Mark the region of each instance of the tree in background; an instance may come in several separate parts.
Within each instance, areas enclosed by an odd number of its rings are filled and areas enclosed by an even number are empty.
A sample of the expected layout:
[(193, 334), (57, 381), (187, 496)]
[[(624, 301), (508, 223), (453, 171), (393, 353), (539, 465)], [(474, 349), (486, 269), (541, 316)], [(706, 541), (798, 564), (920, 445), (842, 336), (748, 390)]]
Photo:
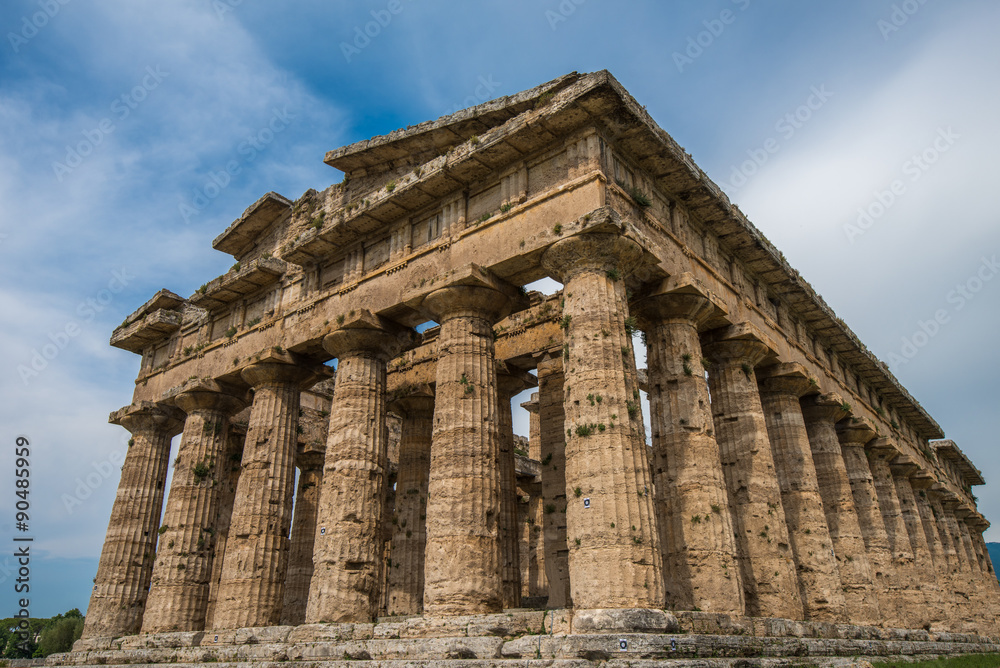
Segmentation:
[(70, 651), (74, 642), (81, 636), (85, 617), (75, 608), (65, 613), (46, 619), (29, 618), (30, 637), (25, 641), (17, 632), (19, 618), (9, 618), (0, 620), (0, 654), (1, 658), (21, 659), (43, 657), (53, 653)]

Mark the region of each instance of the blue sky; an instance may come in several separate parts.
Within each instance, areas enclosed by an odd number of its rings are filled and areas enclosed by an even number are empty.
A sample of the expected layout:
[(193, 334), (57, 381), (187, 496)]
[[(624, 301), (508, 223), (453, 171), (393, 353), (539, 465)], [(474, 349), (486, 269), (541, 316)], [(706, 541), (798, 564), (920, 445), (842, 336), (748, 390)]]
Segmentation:
[[(994, 184), (1000, 150), (1000, 46), (995, 39), (1000, 6), (984, 0), (848, 0), (840, 3), (745, 0), (686, 2), (563, 0), (468, 2), (293, 2), (280, 4), (227, 0), (127, 1), (13, 0), (0, 7), (0, 291), (1, 425), (0, 469), (12, 480), (14, 438), (22, 434), (32, 441), (33, 614), (45, 616), (87, 604), (128, 434), (106, 423), (108, 412), (129, 403), (139, 357), (106, 344), (113, 328), (161, 287), (186, 295), (229, 268), (233, 258), (211, 249), (211, 240), (260, 195), (272, 189), (291, 198), (340, 180), (341, 174), (321, 162), (330, 149), (536, 85), (570, 71), (610, 70), (779, 248), (992, 480), (1000, 480), (995, 450), (1000, 286), (992, 260), (1000, 251)], [(1000, 486), (978, 488), (981, 508), (991, 520), (1000, 520)], [(0, 541), (15, 535), (12, 492), (0, 498)], [(11, 608), (15, 599), (7, 560), (0, 556), (0, 607)]]

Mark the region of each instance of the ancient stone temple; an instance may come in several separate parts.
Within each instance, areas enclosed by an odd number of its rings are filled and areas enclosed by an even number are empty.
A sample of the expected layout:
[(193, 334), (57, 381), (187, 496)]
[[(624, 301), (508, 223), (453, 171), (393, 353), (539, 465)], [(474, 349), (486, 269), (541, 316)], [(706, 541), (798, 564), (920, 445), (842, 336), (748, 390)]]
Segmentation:
[[(777, 251), (609, 73), (569, 74), (531, 90), (328, 152), (324, 161), (345, 174), (342, 182), (293, 200), (267, 192), (212, 243), (236, 263), (186, 299), (162, 289), (115, 330), (111, 344), (142, 356), (133, 402), (110, 416), (132, 435), (89, 607), (84, 637), (62, 663), (381, 659), (536, 659), (687, 656), (836, 655), (997, 651), (1000, 594), (971, 487), (985, 483), (973, 463)], [(512, 397), (532, 388), (530, 438), (512, 432)], [(563, 286), (551, 296), (524, 288), (547, 276)], [(638, 369), (632, 339), (642, 334), (649, 362)], [(649, 397), (651, 442), (640, 408)]]

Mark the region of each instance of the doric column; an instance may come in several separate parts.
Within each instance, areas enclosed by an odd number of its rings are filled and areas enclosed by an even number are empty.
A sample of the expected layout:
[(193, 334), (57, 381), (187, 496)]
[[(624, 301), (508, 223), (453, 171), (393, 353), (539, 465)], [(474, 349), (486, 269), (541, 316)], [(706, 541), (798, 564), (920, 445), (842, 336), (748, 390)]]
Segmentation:
[(657, 518), (660, 529), (667, 608), (742, 615), (745, 610), (733, 523), (715, 431), (698, 329), (716, 308), (687, 275), (672, 280), (636, 305), (635, 311), (646, 336), (653, 456), (653, 470)]
[(424, 563), (426, 543), (425, 516), (429, 478), (433, 424), (434, 396), (430, 386), (423, 386), (393, 400), (391, 409), (402, 417), (396, 497), (396, 522), (392, 539), (391, 565), (388, 578), (387, 615), (418, 615), (423, 611)]
[[(575, 608), (599, 608), (662, 607), (664, 602), (661, 553), (652, 496), (653, 485), (641, 419), (640, 397), (631, 345), (631, 328), (623, 278), (640, 261), (641, 246), (619, 234), (588, 234), (559, 240), (544, 253), (541, 264), (564, 284), (563, 324), (568, 358), (565, 362), (566, 478), (566, 511), (571, 597)], [(614, 575), (609, 574), (609, 564), (615, 564)]]
[(548, 588), (548, 608), (557, 609), (571, 606), (566, 519), (567, 498), (565, 473), (566, 469), (565, 444), (564, 375), (562, 355), (543, 355), (537, 366), (539, 385), (539, 456), (541, 464), (544, 555), (544, 565)]
[(386, 424), (386, 364), (408, 340), (406, 332), (370, 312), (362, 310), (324, 338), (323, 347), (338, 360), (337, 377), (332, 403), (313, 558), (314, 569), (306, 612), (306, 623), (331, 622), (371, 622), (377, 611), (381, 594), (381, 578), (384, 546), (382, 525), (388, 473), (387, 454), (388, 436)]
[[(540, 466), (539, 474), (530, 478), (519, 478), (518, 483), (519, 504), (520, 562), (522, 597), (545, 597), (548, 592), (548, 582), (545, 570), (545, 535), (543, 529), (545, 524), (544, 501), (542, 494), (542, 472)], [(529, 437), (527, 458), (540, 463), (541, 457), (541, 434), (539, 408), (540, 404), (539, 392), (533, 392), (529, 401), (521, 403), (521, 407), (529, 412)], [(556, 432), (562, 434), (561, 425)], [(564, 482), (560, 488), (565, 489)], [(563, 544), (565, 554), (565, 538)], [(561, 391), (559, 398), (561, 406)]]
[(901, 621), (909, 628), (921, 628), (930, 622), (927, 601), (921, 589), (920, 579), (914, 567), (914, 555), (902, 513), (900, 500), (889, 464), (900, 452), (896, 444), (887, 438), (875, 438), (867, 443), (866, 453), (877, 497), (878, 505), (888, 538), (894, 571), (898, 580), (897, 584), (900, 607)]
[(298, 489), (294, 506), (286, 581), (280, 621), (280, 625), (299, 625), (305, 623), (306, 610), (311, 579), (313, 571), (313, 558), (317, 518), (323, 471), (324, 452), (315, 450), (304, 450), (296, 455), (296, 465), (299, 470)]
[(174, 408), (144, 401), (111, 414), (109, 421), (124, 427), (132, 434), (121, 475), (98, 567), (83, 634), (84, 638), (132, 635), (138, 633), (141, 625), (154, 561), (172, 436), (179, 431), (183, 416)]
[(768, 345), (763, 335), (750, 325), (743, 324), (712, 332), (706, 337), (704, 351), (711, 363), (709, 370), (709, 385), (716, 434), (732, 507), (747, 615), (803, 619), (803, 609), (774, 460), (756, 380), (755, 367), (771, 354), (772, 346)]
[(477, 266), (466, 267), (451, 283), (428, 294), (421, 305), (440, 323), (426, 529), (424, 609), (427, 614), (459, 615), (500, 611), (502, 604), (501, 554), (500, 535), (501, 488), (499, 404), (493, 332), (493, 324), (506, 314), (518, 292)]
[(254, 363), (241, 370), (241, 376), (253, 389), (253, 399), (242, 459), (242, 470), (238, 484), (214, 618), (214, 628), (227, 629), (278, 625), (281, 616), (288, 559), (290, 529), (292, 521), (299, 400), (302, 385), (308, 380), (316, 380), (313, 371), (295, 364), (288, 354), (269, 351), (266, 359)]
[(846, 415), (841, 397), (835, 394), (805, 397), (801, 403), (820, 492), (841, 580), (849, 621), (859, 624), (877, 624), (881, 621), (873, 569), (868, 557), (835, 424)]
[(535, 384), (534, 378), (506, 365), (499, 365), (497, 374), (499, 447), (500, 481), (500, 514), (499, 529), (501, 545), (501, 575), (503, 596), (502, 600), (503, 608), (519, 608), (521, 603), (521, 579), (519, 545), (519, 528), (517, 520), (517, 489), (515, 469), (514, 440), (511, 401), (513, 396)]
[(906, 455), (898, 455), (889, 462), (891, 472), (899, 501), (901, 514), (914, 558), (911, 570), (912, 577), (919, 585), (925, 600), (925, 615), (932, 628), (940, 628), (947, 620), (949, 602), (946, 598), (939, 584), (934, 565), (934, 556), (925, 534), (916, 498), (916, 492), (910, 478), (919, 468), (915, 461)]
[(150, 591), (142, 627), (143, 633), (204, 630), (213, 559), (215, 533), (219, 522), (221, 480), (229, 474), (229, 462), (224, 461), (230, 417), (243, 408), (245, 403), (213, 381), (202, 381), (196, 386), (180, 393), (173, 399), (177, 406), (187, 414), (162, 525)]
[[(875, 438), (877, 434), (866, 421), (855, 418), (849, 418), (837, 424), (837, 431), (852, 492), (868, 557), (874, 570), (876, 583), (879, 587), (879, 601), (884, 625), (896, 627), (905, 626), (904, 613), (905, 605), (898, 591), (900, 583), (894, 567), (889, 539), (879, 505), (872, 474), (865, 451), (865, 446)], [(845, 403), (844, 411), (850, 410)]]
[(915, 492), (914, 499), (931, 556), (935, 579), (946, 589), (945, 596), (950, 606), (951, 602), (951, 569), (938, 528), (934, 510), (930, 502), (929, 493), (930, 489), (936, 481), (930, 473), (919, 468), (910, 475), (910, 480)]
[(824, 621), (849, 621), (840, 575), (827, 522), (805, 422), (799, 399), (814, 387), (803, 365), (792, 363), (766, 367), (758, 372), (758, 381), (767, 430), (772, 449), (789, 535), (794, 556), (804, 611), (806, 619)]
[(226, 450), (222, 459), (224, 466), (220, 471), (219, 517), (214, 536), (214, 547), (205, 625), (206, 630), (216, 628), (214, 622), (226, 551), (238, 484), (242, 470), (241, 461), (247, 433), (246, 425), (232, 423), (226, 445)]
[(528, 411), (529, 415), (529, 439), (528, 458), (538, 461), (541, 459), (540, 450), (540, 427), (539, 404), (539, 392), (533, 392), (529, 401), (521, 403), (521, 407)]
[(969, 566), (969, 570), (975, 575), (981, 572), (981, 567), (973, 545), (968, 527), (965, 521), (971, 514), (971, 511), (958, 502), (952, 511), (955, 516), (961, 542), (966, 554)]

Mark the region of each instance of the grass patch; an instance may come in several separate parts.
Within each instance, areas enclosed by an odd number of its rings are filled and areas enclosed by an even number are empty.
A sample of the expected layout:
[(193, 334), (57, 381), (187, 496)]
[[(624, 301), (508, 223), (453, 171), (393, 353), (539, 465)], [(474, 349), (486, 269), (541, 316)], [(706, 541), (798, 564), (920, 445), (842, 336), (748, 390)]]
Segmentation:
[(872, 662), (873, 668), (1000, 668), (1000, 654), (969, 654), (954, 657), (914, 662), (904, 660), (879, 662)]

